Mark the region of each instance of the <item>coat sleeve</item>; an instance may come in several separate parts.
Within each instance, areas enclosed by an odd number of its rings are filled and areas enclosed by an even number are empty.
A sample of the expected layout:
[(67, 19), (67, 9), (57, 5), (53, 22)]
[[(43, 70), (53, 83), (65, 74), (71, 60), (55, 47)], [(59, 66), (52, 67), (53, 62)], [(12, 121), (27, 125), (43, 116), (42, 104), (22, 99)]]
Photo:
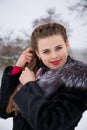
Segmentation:
[(20, 74), (11, 75), (10, 73), (13, 67), (10, 66), (6, 68), (5, 69), (3, 73), (1, 84), (0, 97), (0, 117), (3, 118), (7, 118), (13, 116), (13, 113), (9, 114), (7, 114), (6, 110), (9, 100), (10, 97), (14, 91), (19, 82), (18, 79), (18, 78)]
[(20, 110), (23, 116), (26, 120), (31, 126), (33, 129), (38, 130), (70, 130), (72, 126), (75, 127), (80, 119), (82, 115), (82, 113), (86, 108), (85, 104), (83, 99), (86, 98), (87, 100), (87, 94), (84, 95), (84, 92), (79, 92), (79, 90), (72, 90), (69, 88), (62, 88), (62, 87), (51, 97), (49, 99), (45, 98), (43, 93), (41, 89), (37, 83), (35, 82), (29, 82), (21, 88), (17, 93), (14, 98), (15, 103), (16, 103)]

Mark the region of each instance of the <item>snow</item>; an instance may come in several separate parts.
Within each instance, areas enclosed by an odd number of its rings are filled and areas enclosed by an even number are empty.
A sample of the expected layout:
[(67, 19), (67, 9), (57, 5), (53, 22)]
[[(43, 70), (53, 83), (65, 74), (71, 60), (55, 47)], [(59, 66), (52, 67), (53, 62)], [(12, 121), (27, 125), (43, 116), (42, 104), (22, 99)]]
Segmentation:
[(5, 119), (0, 119), (0, 130), (12, 130), (13, 123), (12, 122), (12, 118), (11, 118), (4, 120)]

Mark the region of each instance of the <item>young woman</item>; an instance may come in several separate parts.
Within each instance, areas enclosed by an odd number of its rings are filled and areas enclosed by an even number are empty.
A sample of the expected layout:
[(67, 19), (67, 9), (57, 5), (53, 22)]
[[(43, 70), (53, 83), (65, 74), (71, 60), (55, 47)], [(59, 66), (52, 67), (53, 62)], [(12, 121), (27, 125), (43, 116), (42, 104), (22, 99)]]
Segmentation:
[(83, 113), (87, 108), (87, 65), (70, 57), (68, 51), (69, 53), (69, 42), (67, 37), (66, 30), (63, 26), (57, 23), (46, 23), (48, 24), (41, 25), (34, 29), (31, 36), (31, 47), (30, 47), (23, 51), (19, 58), (18, 59), (14, 67), (10, 66), (5, 69), (3, 74), (1, 88), (0, 111), (0, 116), (3, 118), (13, 117), (13, 130), (74, 130), (81, 118)]

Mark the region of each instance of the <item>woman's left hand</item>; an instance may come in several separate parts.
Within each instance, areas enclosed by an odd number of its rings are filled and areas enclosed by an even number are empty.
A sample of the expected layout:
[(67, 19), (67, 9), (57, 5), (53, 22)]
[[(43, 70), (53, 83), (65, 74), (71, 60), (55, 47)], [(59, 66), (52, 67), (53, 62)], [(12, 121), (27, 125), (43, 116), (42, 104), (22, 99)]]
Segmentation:
[(20, 83), (23, 85), (24, 85), (28, 82), (31, 81), (35, 81), (35, 75), (33, 71), (31, 71), (28, 67), (24, 67), (26, 68), (22, 71), (22, 73), (19, 78)]

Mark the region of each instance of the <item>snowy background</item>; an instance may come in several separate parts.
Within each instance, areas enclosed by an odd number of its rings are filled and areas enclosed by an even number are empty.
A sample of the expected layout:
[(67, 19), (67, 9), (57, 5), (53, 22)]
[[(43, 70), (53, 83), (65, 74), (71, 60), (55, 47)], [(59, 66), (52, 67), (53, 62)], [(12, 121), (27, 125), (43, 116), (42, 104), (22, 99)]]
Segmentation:
[[(21, 36), (21, 31), (26, 30), (32, 31), (32, 26), (31, 28), (32, 22), (33, 20), (39, 17), (40, 17), (45, 14), (46, 10), (50, 8), (55, 8), (57, 13), (61, 13), (65, 20), (69, 22), (70, 25), (73, 29), (72, 35), (70, 39), (70, 44), (72, 48), (79, 48), (79, 49), (83, 48), (87, 48), (87, 25), (86, 27), (81, 24), (80, 22), (84, 19), (78, 20), (73, 13), (71, 15), (67, 9), (67, 2), (65, 2), (70, 0), (60, 0), (62, 1), (56, 0), (42, 0), (44, 1), (38, 0), (0, 0), (0, 37), (6, 35), (6, 33), (11, 31), (12, 29), (15, 33), (16, 34), (12, 37), (18, 36), (16, 35)], [(10, 118), (5, 120), (1, 119), (0, 120), (0, 130), (12, 130), (12, 118)], [(83, 113), (83, 116), (76, 129), (74, 130), (87, 130), (87, 111)], [(3, 69), (0, 69), (0, 81), (1, 83), (1, 78)], [(77, 0), (75, 1), (71, 0), (71, 3), (75, 2), (79, 1)], [(81, 1), (83, 2), (85, 0)]]

